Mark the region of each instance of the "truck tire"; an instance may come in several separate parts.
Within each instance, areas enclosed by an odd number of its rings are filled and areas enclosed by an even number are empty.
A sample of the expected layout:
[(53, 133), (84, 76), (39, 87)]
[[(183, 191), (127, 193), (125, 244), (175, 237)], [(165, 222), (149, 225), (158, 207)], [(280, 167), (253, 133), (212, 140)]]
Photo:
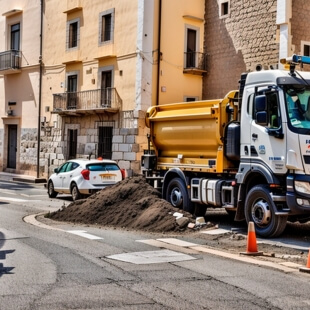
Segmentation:
[(287, 216), (280, 216), (275, 214), (276, 208), (275, 204), (272, 200), (268, 186), (262, 185), (257, 185), (252, 188), (249, 192), (246, 199), (245, 204), (245, 217), (248, 224), (251, 220), (255, 225), (255, 230), (257, 234), (263, 237), (275, 237), (280, 235), (284, 230), (286, 226), (287, 220)]
[(166, 200), (174, 206), (174, 207), (182, 209), (185, 211), (192, 213), (194, 212), (194, 206), (192, 202), (190, 201), (186, 186), (185, 185), (183, 181), (179, 178), (173, 178), (169, 183), (167, 187), (166, 196)]

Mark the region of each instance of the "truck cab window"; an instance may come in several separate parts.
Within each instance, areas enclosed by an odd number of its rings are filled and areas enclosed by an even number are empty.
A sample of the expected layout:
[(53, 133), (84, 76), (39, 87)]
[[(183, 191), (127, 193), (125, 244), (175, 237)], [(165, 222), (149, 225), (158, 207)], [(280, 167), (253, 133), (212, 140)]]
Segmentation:
[(253, 93), (249, 95), (247, 105), (247, 109), (248, 115), (251, 115), (253, 119), (254, 117), (254, 113), (255, 109), (254, 104), (254, 93)]
[(284, 89), (285, 93), (286, 105), (288, 117), (290, 128), (294, 131), (302, 133), (306, 133), (305, 130), (307, 130), (307, 134), (309, 134), (310, 124), (310, 86), (291, 85), (287, 85)]
[(280, 117), (279, 103), (278, 96), (278, 92), (273, 90), (264, 90), (257, 93), (254, 101), (253, 108), (253, 119), (255, 119), (256, 123), (264, 127), (271, 129), (279, 129), (281, 124)]
[(279, 117), (278, 98), (278, 93), (276, 92), (271, 92), (266, 95), (267, 102), (269, 123), (268, 126), (270, 128), (279, 128), (280, 124)]

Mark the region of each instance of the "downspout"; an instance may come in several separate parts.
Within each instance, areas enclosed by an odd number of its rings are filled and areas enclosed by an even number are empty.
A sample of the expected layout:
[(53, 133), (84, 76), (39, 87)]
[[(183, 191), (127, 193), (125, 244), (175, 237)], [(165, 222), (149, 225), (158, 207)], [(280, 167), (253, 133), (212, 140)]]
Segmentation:
[(40, 47), (39, 64), (40, 68), (39, 75), (39, 92), (38, 113), (38, 122), (37, 143), (37, 178), (41, 177), (40, 176), (40, 148), (41, 142), (40, 144), (41, 130), (41, 120), (42, 90), (42, 85), (43, 65), (42, 59), (43, 41), (43, 37), (42, 39), (43, 33), (43, 1), (45, 0), (41, 0), (40, 23)]
[(159, 6), (158, 29), (158, 60), (157, 81), (156, 100), (156, 105), (159, 105), (159, 101), (160, 85), (160, 70), (161, 52), (161, 31), (162, 7), (162, 0), (159, 0)]

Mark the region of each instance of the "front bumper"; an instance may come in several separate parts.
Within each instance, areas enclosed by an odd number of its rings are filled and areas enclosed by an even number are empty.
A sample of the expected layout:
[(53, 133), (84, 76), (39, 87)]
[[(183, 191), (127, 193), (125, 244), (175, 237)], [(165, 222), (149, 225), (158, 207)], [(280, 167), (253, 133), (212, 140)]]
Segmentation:
[(286, 199), (287, 205), (290, 210), (290, 215), (310, 215), (310, 175), (303, 175), (293, 174), (287, 176), (287, 186)]

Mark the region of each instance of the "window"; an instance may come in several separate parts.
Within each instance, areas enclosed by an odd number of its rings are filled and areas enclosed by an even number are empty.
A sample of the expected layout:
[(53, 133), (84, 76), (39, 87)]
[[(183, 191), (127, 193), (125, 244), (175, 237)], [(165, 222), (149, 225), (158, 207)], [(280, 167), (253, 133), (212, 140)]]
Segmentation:
[(187, 25), (185, 29), (185, 59), (184, 68), (198, 68), (199, 48), (199, 29), (195, 27)]
[(198, 100), (198, 97), (185, 97), (185, 100), (183, 101), (188, 102), (193, 102)]
[(79, 19), (74, 19), (76, 20), (69, 21), (67, 24), (67, 48), (69, 49), (78, 47), (79, 37)]
[(99, 19), (99, 45), (105, 43), (110, 42), (113, 40), (114, 26), (114, 9), (110, 10), (108, 10), (101, 13), (100, 12)]
[(77, 92), (78, 86), (78, 74), (75, 72), (71, 72), (73, 73), (67, 74), (67, 109), (75, 109), (77, 108), (78, 100)]
[(219, 16), (222, 17), (227, 17), (229, 15), (230, 11), (230, 1), (228, 0), (221, 0), (219, 4)]
[(14, 50), (19, 51), (20, 49), (20, 24), (18, 23), (11, 26), (11, 50)]
[(310, 42), (301, 41), (301, 52), (303, 56), (310, 56)]

